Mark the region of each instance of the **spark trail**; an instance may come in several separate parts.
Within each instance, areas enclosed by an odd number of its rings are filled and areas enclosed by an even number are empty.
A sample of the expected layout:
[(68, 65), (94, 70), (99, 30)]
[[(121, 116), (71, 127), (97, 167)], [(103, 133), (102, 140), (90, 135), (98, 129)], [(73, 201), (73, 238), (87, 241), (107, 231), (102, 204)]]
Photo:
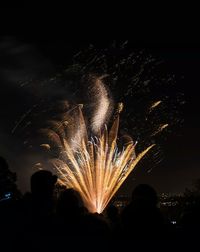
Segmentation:
[(165, 128), (169, 126), (169, 124), (162, 124), (164, 125), (160, 125), (158, 129), (151, 135), (154, 136), (165, 129)]
[(150, 112), (154, 109), (161, 103), (163, 102), (160, 100), (155, 102), (154, 102), (150, 108), (149, 111)]

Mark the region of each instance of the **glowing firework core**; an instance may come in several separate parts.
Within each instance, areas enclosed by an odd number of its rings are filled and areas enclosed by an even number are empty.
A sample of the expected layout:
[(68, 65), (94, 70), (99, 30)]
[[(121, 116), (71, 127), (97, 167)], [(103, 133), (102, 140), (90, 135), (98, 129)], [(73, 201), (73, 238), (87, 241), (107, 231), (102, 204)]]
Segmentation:
[(154, 145), (151, 145), (136, 157), (135, 154), (135, 145), (132, 141), (120, 151), (118, 150), (116, 141), (117, 141), (118, 128), (119, 124), (119, 115), (117, 115), (109, 132), (106, 127), (105, 127), (98, 137), (92, 137), (89, 141), (87, 134), (86, 124), (80, 106), (78, 107), (80, 120), (82, 125), (81, 130), (86, 131), (76, 151), (74, 152), (66, 138), (61, 139), (62, 145), (62, 150), (59, 159), (53, 159), (52, 162), (58, 173), (60, 183), (61, 183), (69, 188), (73, 188), (80, 193), (85, 204), (89, 211), (101, 213), (105, 208), (111, 199), (134, 168), (138, 162)]

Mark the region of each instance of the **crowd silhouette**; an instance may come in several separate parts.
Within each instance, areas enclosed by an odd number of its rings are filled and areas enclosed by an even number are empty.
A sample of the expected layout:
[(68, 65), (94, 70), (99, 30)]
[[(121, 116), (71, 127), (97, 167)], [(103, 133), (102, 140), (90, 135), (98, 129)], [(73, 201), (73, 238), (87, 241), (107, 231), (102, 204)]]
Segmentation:
[[(89, 251), (104, 251), (108, 248), (115, 250), (122, 250), (131, 246), (133, 248), (148, 248), (156, 244), (162, 246), (162, 250), (167, 248), (169, 244), (175, 246), (179, 246), (184, 243), (184, 239), (198, 239), (198, 232), (200, 228), (200, 204), (198, 204), (183, 213), (180, 219), (179, 225), (174, 226), (161, 212), (158, 206), (158, 199), (156, 191), (150, 186), (146, 184), (141, 184), (134, 189), (132, 193), (132, 198), (128, 205), (121, 211), (114, 205), (110, 204), (103, 214), (89, 213), (83, 202), (79, 193), (73, 189), (64, 189), (60, 190), (59, 194), (55, 194), (55, 187), (57, 180), (57, 176), (46, 170), (39, 170), (32, 175), (30, 181), (31, 191), (19, 197), (19, 193), (12, 193), (12, 197), (1, 198), (0, 205), (1, 244), (5, 245), (7, 249), (25, 248), (28, 251), (52, 251), (56, 251), (61, 248), (68, 248), (76, 250), (80, 247)], [(2, 158), (0, 158), (0, 171), (5, 171), (8, 167), (7, 162)]]

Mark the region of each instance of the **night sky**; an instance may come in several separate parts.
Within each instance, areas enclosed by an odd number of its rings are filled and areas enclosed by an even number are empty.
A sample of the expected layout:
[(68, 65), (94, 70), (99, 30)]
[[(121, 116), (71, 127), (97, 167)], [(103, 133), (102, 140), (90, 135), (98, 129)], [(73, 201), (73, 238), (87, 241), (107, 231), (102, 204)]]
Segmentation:
[[(186, 187), (190, 187), (195, 179), (200, 178), (199, 133), (200, 120), (199, 117), (199, 93), (198, 89), (200, 81), (199, 75), (200, 63), (200, 48), (198, 42), (191, 35), (179, 30), (179, 35), (174, 28), (172, 33), (164, 28), (160, 31), (147, 28), (143, 29), (142, 25), (131, 26), (126, 30), (126, 34), (120, 30), (114, 29), (113, 25), (100, 29), (99, 26), (94, 29), (88, 26), (84, 27), (81, 23), (75, 24), (72, 19), (70, 23), (62, 14), (59, 20), (49, 14), (47, 19), (41, 12), (39, 16), (21, 10), (5, 10), (1, 10), (2, 26), (0, 37), (0, 81), (1, 85), (0, 96), (0, 116), (1, 120), (0, 129), (0, 154), (8, 159), (11, 168), (20, 174), (19, 184), (23, 190), (27, 188), (26, 176), (31, 175), (19, 169), (20, 165), (17, 162), (22, 150), (20, 146), (20, 142), (16, 135), (11, 134), (15, 121), (28, 109), (28, 105), (33, 94), (29, 93), (26, 97), (17, 84), (32, 79), (42, 78), (52, 74), (71, 62), (72, 56), (77, 52), (87, 47), (92, 44), (98, 48), (108, 47), (114, 40), (119, 41), (128, 41), (129, 48), (133, 50), (143, 49), (155, 57), (162, 60), (164, 67), (168, 73), (177, 75), (176, 81), (177, 89), (184, 93), (185, 104), (181, 109), (180, 113), (185, 122), (170, 134), (168, 134), (167, 138), (162, 145), (164, 155), (163, 160), (149, 173), (142, 167), (138, 168), (130, 177), (122, 189), (126, 193), (130, 192), (135, 185), (139, 183), (147, 183), (153, 185), (158, 192), (168, 192), (177, 193), (182, 192)], [(12, 16), (15, 19), (11, 23), (8, 18)], [(111, 30), (117, 31), (114, 35)]]

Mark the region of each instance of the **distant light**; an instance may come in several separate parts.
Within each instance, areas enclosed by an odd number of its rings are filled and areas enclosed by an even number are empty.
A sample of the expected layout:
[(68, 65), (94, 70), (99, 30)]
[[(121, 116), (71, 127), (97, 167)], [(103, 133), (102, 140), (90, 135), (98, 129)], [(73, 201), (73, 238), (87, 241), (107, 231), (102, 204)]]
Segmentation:
[(11, 197), (11, 193), (9, 192), (5, 194), (6, 199), (7, 198), (10, 198)]
[(4, 198), (1, 198), (0, 201), (3, 201), (11, 199), (12, 193), (10, 192), (8, 192), (4, 194)]

